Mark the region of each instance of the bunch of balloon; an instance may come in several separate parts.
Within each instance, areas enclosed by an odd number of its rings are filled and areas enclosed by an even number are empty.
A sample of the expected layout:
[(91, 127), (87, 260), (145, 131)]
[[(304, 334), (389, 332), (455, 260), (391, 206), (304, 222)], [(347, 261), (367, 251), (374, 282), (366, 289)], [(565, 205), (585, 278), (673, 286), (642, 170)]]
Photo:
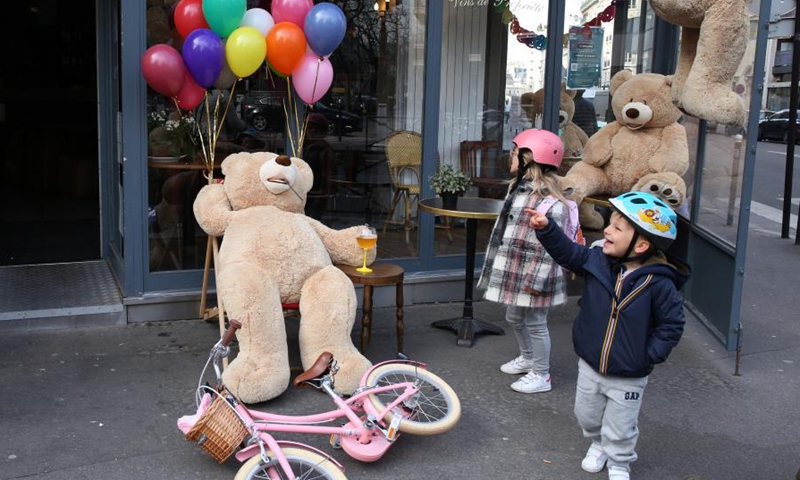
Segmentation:
[[(174, 24), (184, 41), (180, 53), (170, 45), (160, 44), (149, 48), (143, 55), (141, 67), (146, 81), (154, 90), (172, 99), (178, 110), (192, 112), (202, 104), (208, 120), (203, 127), (196, 121), (201, 151), (207, 167), (206, 176), (212, 182), (215, 147), (237, 82), (259, 70), (266, 60), (271, 71), (288, 79), (289, 100), (284, 106), (288, 128), (291, 117), (296, 129), (287, 129), (294, 152), (301, 151), (306, 121), (301, 129), (296, 103), (291, 101), (292, 87), (306, 104), (312, 105), (327, 93), (333, 81), (333, 68), (328, 58), (344, 38), (346, 27), (345, 15), (339, 7), (330, 3), (313, 4), (313, 0), (272, 0), (271, 13), (259, 8), (246, 9), (246, 0), (181, 0), (174, 8)], [(211, 107), (207, 88), (231, 89), (226, 105), (220, 110), (219, 94)], [(298, 134), (296, 142), (292, 130)]]
[(292, 87), (302, 101), (311, 106), (328, 93), (333, 81), (334, 71), (329, 57), (344, 39), (347, 22), (344, 14), (338, 6), (331, 3), (321, 3), (315, 6), (312, 0), (273, 0), (271, 9), (275, 24), (266, 36), (267, 48), (267, 61), (272, 72), (287, 79), (288, 94), (285, 100), (284, 108), (286, 116), (287, 131), (294, 155), (302, 151), (307, 125), (307, 118), (300, 122), (297, 104), (292, 99)]

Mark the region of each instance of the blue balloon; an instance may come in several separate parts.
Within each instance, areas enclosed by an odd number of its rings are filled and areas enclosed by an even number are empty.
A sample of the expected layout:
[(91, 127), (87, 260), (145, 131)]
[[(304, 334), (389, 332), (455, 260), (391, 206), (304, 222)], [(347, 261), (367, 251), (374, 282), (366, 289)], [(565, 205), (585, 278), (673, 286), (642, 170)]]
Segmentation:
[(219, 36), (210, 29), (196, 29), (187, 36), (182, 47), (182, 55), (187, 68), (197, 83), (204, 88), (210, 88), (219, 76), (224, 64), (224, 46)]
[(329, 55), (338, 47), (345, 35), (347, 23), (345, 16), (341, 9), (336, 5), (329, 3), (320, 3), (312, 8), (307, 15), (304, 24), (304, 32), (308, 44), (312, 50), (318, 55), (324, 57)]

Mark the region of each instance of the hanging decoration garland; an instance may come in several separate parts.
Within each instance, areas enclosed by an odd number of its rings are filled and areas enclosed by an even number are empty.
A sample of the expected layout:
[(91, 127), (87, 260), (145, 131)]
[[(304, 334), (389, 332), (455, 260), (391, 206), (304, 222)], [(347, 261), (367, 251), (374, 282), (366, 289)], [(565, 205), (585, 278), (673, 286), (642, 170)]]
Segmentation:
[[(516, 16), (512, 16), (510, 24), (510, 32), (517, 37), (517, 41), (528, 46), (528, 47), (543, 51), (547, 49), (547, 40), (546, 36), (538, 34), (521, 27)], [(584, 34), (591, 34), (591, 27), (598, 27), (603, 23), (611, 22), (615, 18), (617, 2), (622, 0), (612, 0), (609, 6), (607, 7), (593, 19), (583, 24)]]

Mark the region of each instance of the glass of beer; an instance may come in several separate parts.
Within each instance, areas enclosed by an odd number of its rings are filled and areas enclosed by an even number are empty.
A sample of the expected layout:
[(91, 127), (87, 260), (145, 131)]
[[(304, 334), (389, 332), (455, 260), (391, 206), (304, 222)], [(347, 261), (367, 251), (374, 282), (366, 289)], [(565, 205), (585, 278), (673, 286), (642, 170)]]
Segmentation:
[(363, 249), (363, 266), (356, 269), (358, 272), (365, 273), (369, 273), (373, 271), (372, 269), (367, 267), (367, 253), (369, 249), (376, 247), (377, 241), (377, 233), (375, 229), (366, 225), (359, 230), (357, 241), (359, 247)]

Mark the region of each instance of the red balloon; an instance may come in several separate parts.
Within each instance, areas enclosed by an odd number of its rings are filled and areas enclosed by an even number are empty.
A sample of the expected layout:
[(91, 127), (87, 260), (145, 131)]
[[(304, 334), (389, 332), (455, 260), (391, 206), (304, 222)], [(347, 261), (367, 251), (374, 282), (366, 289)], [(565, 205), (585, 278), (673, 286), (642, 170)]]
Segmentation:
[(182, 37), (185, 38), (193, 31), (197, 29), (210, 29), (202, 10), (202, 0), (181, 0), (175, 8), (174, 17), (175, 26)]
[(185, 74), (185, 79), (184, 84), (177, 96), (177, 102), (179, 107), (184, 110), (194, 110), (203, 100), (206, 90), (196, 82), (190, 72), (187, 70)]
[(271, 67), (277, 72), (284, 76), (292, 73), (300, 64), (306, 52), (307, 48), (306, 39), (302, 29), (298, 26), (289, 22), (279, 22), (270, 30), (266, 38), (267, 44), (267, 58)]
[(143, 75), (150, 87), (163, 95), (170, 97), (176, 96), (180, 92), (185, 80), (185, 76), (187, 71), (180, 53), (170, 46), (162, 44), (158, 44), (146, 50), (141, 61), (141, 67)]

